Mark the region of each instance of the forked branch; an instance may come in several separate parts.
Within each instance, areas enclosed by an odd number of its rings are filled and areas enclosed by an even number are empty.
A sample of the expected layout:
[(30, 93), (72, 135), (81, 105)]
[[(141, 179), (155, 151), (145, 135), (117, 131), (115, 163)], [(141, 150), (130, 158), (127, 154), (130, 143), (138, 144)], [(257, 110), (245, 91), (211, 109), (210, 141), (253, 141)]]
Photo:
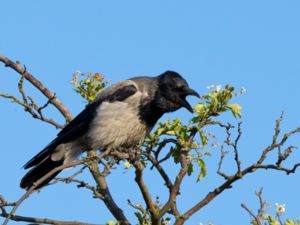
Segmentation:
[(67, 121), (70, 122), (73, 118), (73, 117), (64, 104), (57, 98), (53, 92), (52, 92), (34, 76), (27, 71), (26, 69), (21, 66), (20, 62), (14, 62), (8, 58), (2, 55), (0, 55), (0, 61), (4, 63), (6, 67), (10, 67), (22, 76), (27, 80), (41, 92), (60, 112)]
[(283, 146), (291, 135), (298, 133), (300, 133), (300, 127), (293, 130), (284, 134), (282, 138), (279, 141), (280, 129), (280, 124), (282, 120), (283, 116), (282, 114), (276, 123), (275, 133), (273, 137), (272, 143), (262, 151), (261, 155), (257, 161), (243, 170), (239, 168), (240, 163), (238, 155), (238, 142), (240, 138), (242, 133), (240, 128), (238, 128), (238, 136), (233, 143), (230, 139), (230, 132), (227, 126), (227, 138), (225, 142), (232, 146), (234, 151), (235, 157), (235, 161), (237, 165), (237, 170), (235, 174), (230, 176), (220, 171), (220, 167), (224, 159), (225, 154), (223, 151), (221, 157), (219, 164), (218, 174), (222, 176), (226, 181), (212, 191), (207, 194), (204, 198), (191, 208), (188, 210), (177, 219), (174, 225), (181, 225), (189, 218), (198, 211), (208, 204), (215, 198), (225, 190), (231, 188), (234, 183), (239, 180), (246, 175), (254, 172), (259, 169), (269, 169), (273, 170), (282, 171), (288, 175), (296, 172), (297, 168), (300, 167), (300, 163), (297, 163), (290, 167), (284, 167), (280, 164), (288, 158), (294, 149), (294, 147), (292, 146), (287, 147), (283, 154), (278, 154), (277, 160), (272, 164), (263, 164), (269, 153)]

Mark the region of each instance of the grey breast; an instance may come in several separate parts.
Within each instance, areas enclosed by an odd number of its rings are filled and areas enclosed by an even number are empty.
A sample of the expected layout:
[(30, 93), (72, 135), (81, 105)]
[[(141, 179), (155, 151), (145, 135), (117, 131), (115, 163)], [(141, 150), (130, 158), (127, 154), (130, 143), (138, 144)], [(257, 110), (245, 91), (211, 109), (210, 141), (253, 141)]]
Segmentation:
[[(148, 89), (152, 88), (155, 85), (152, 78), (140, 77), (124, 81), (109, 88), (108, 92), (113, 92), (113, 89), (119, 88), (125, 85), (135, 85), (138, 91), (133, 95), (121, 102), (120, 101), (110, 102), (105, 101), (98, 107), (95, 118), (92, 123), (87, 136), (90, 142), (91, 148), (94, 148), (102, 150), (108, 147), (113, 148), (124, 147), (128, 147), (136, 144), (147, 136), (150, 131), (146, 124), (142, 122), (139, 116), (139, 109), (141, 105), (149, 102), (154, 92)], [(104, 96), (109, 93), (103, 93)]]

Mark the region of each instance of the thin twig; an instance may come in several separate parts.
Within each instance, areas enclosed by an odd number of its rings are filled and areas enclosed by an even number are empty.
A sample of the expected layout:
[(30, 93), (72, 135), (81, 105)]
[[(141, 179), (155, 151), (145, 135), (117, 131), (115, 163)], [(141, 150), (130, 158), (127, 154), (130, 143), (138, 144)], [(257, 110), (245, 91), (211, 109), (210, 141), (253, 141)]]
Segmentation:
[(92, 191), (92, 192), (94, 196), (94, 198), (98, 198), (99, 199), (104, 200), (104, 196), (100, 193), (98, 192), (96, 188), (81, 180), (76, 179), (69, 177), (67, 178), (55, 178), (55, 182), (56, 181), (62, 182), (67, 184), (72, 183), (76, 183), (78, 188), (85, 188), (91, 191)]
[(283, 222), (281, 218), (281, 214), (277, 212), (276, 215), (277, 218), (280, 225), (283, 225)]
[(221, 149), (221, 154), (220, 159), (218, 165), (217, 174), (218, 174), (223, 177), (223, 178), (227, 180), (230, 179), (230, 176), (226, 175), (223, 171), (222, 173), (221, 168), (225, 157), (228, 152), (224, 150), (224, 146), (222, 144)]
[(138, 210), (143, 213), (144, 213), (148, 212), (143, 208), (141, 204), (134, 204), (130, 201), (132, 200), (127, 199), (129, 200), (127, 200), (129, 205), (133, 208)]
[(242, 134), (241, 127), (241, 122), (239, 122), (238, 125), (238, 135), (235, 140), (233, 145), (235, 156), (235, 161), (237, 166), (238, 172), (239, 175), (241, 171), (241, 161), (239, 159), (238, 144), (239, 141)]
[(158, 144), (158, 148), (156, 149), (154, 154), (156, 159), (158, 160), (159, 155), (161, 151), (167, 144), (172, 143), (179, 146), (180, 145), (178, 141), (176, 139), (170, 138), (166, 138)]
[(172, 206), (172, 204), (176, 201), (176, 197), (179, 192), (179, 189), (184, 178), (188, 171), (188, 168), (186, 160), (186, 151), (185, 153), (183, 149), (180, 153), (180, 159), (181, 169), (176, 177), (175, 182), (169, 196), (169, 198), (167, 202), (162, 208), (159, 215), (160, 218), (164, 216)]
[(235, 127), (230, 124), (226, 125), (219, 124), (220, 126), (225, 128), (226, 130), (226, 134), (227, 136), (225, 142), (227, 145), (232, 147), (234, 151), (234, 159), (237, 167), (237, 171), (240, 175), (241, 169), (241, 163), (239, 157), (238, 147), (238, 143), (242, 134), (241, 127), (241, 122), (239, 122), (238, 125), (238, 134), (234, 141), (231, 141), (231, 134), (230, 130)]
[(106, 151), (98, 155), (88, 156), (80, 160), (79, 160), (65, 164), (55, 168), (49, 172), (44, 176), (35, 182), (27, 191), (16, 203), (16, 204), (11, 211), (4, 222), (3, 225), (6, 225), (9, 221), (12, 215), (14, 215), (16, 211), (25, 199), (26, 199), (34, 192), (36, 188), (55, 173), (67, 168), (75, 167), (78, 165), (94, 159), (95, 158), (100, 158), (105, 157), (108, 153), (108, 151)]
[(245, 209), (253, 218), (256, 222), (257, 224), (258, 225), (262, 225), (262, 224), (257, 216), (255, 216), (255, 215), (244, 203), (240, 205), (242, 206), (241, 207)]
[[(239, 173), (238, 172), (232, 176), (227, 179), (224, 183), (207, 194), (204, 198), (191, 208), (178, 218), (177, 219), (174, 225), (181, 225), (191, 216), (209, 203), (220, 194), (225, 190), (231, 188), (233, 183), (250, 173), (252, 173), (259, 169), (268, 169), (286, 172), (287, 175), (291, 174), (296, 172), (297, 168), (300, 167), (300, 163), (296, 163), (293, 167), (289, 168), (276, 165), (276, 163), (266, 165), (262, 164), (267, 156), (268, 153), (278, 147), (284, 145), (290, 136), (296, 133), (300, 133), (300, 126), (290, 132), (286, 133), (283, 137), (278, 144), (278, 137), (273, 137), (272, 144), (263, 150), (261, 155), (257, 162), (246, 168)], [(276, 124), (275, 136), (278, 136), (280, 132), (278, 132), (279, 128), (277, 124), (280, 124), (281, 119), (279, 119)], [(287, 159), (293, 149), (289, 148), (286, 159)], [(274, 139), (277, 141), (274, 143)], [(231, 143), (230, 139), (228, 142)]]
[[(87, 166), (84, 166), (76, 172), (70, 176), (66, 178), (61, 178), (64, 179), (70, 179), (74, 178), (83, 172), (86, 167)], [(57, 181), (55, 177), (54, 181), (53, 181), (45, 186), (48, 186), (53, 185), (61, 181)]]
[(21, 63), (16, 63), (11, 60), (8, 58), (2, 55), (0, 55), (0, 61), (4, 63), (6, 67), (9, 67), (16, 71), (38, 89), (41, 93), (47, 97), (47, 99), (52, 99), (51, 102), (60, 112), (64, 117), (69, 122), (74, 118), (62, 102), (49, 90), (37, 79), (24, 68), (19, 64)]
[[(2, 213), (0, 216), (6, 218), (10, 217), (9, 218), (14, 221), (18, 221), (33, 223), (44, 224), (61, 225), (96, 225), (98, 224), (93, 224), (81, 222), (73, 221), (61, 221), (50, 219), (43, 218), (29, 217), (22, 216), (16, 215), (11, 215), (6, 213)], [(99, 223), (98, 225), (100, 225)], [(103, 223), (102, 225), (104, 225)]]
[(7, 225), (7, 224), (11, 218), (15, 213), (18, 208), (22, 203), (25, 199), (26, 199), (34, 192), (36, 187), (37, 187), (50, 177), (57, 172), (62, 170), (66, 168), (74, 167), (78, 165), (83, 163), (85, 160), (86, 159), (81, 159), (83, 160), (80, 160), (63, 165), (55, 168), (49, 172), (44, 176), (34, 183), (27, 191), (16, 203), (16, 204), (11, 211), (4, 222), (3, 225)]
[(142, 193), (144, 201), (146, 202), (147, 208), (150, 212), (152, 219), (153, 224), (158, 224), (159, 222), (158, 212), (156, 204), (153, 201), (146, 185), (144, 182), (143, 177), (143, 171), (144, 167), (141, 162), (137, 160), (134, 165), (136, 170), (135, 171), (135, 180), (139, 187)]
[(260, 191), (259, 191), (255, 193), (259, 200), (259, 202), (260, 208), (259, 208), (257, 217), (262, 218), (264, 214), (265, 204), (266, 206), (266, 201), (263, 200), (262, 196), (263, 188), (261, 188)]
[(170, 193), (173, 187), (173, 185), (168, 175), (158, 161), (150, 154), (146, 154), (146, 157), (150, 160), (153, 165), (157, 170), (165, 182), (165, 184), (168, 188)]
[[(159, 218), (161, 218), (173, 207), (174, 209), (174, 204), (176, 204), (176, 198), (179, 192), (180, 187), (182, 182), (188, 171), (187, 160), (186, 156), (187, 152), (185, 149), (186, 147), (184, 146), (183, 145), (179, 154), (181, 168), (179, 172), (176, 177), (175, 182), (171, 191), (169, 195), (168, 201), (165, 204), (160, 211), (159, 216)], [(192, 129), (187, 142), (187, 145), (191, 143), (192, 143), (193, 140), (198, 131), (198, 129)], [(205, 121), (201, 121), (199, 125), (199, 129), (204, 126), (204, 124), (207, 122)]]
[(52, 119), (46, 118), (43, 116), (42, 112), (38, 112), (38, 114), (32, 109), (36, 107), (37, 107), (32, 98), (28, 96), (31, 102), (30, 106), (27, 101), (22, 101), (16, 97), (12, 95), (1, 93), (0, 92), (0, 97), (1, 97), (13, 100), (11, 101), (23, 107), (25, 111), (29, 113), (33, 118), (38, 119), (45, 122), (50, 124), (56, 127), (57, 128), (61, 129), (65, 126), (58, 123)]

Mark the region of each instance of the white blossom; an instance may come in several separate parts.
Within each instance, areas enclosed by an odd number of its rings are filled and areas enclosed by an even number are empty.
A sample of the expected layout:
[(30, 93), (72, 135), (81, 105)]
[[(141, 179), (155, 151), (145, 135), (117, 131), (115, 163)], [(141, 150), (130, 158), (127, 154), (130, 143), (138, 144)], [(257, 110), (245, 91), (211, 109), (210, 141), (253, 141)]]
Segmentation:
[(207, 89), (212, 90), (214, 87), (213, 83), (212, 85), (207, 86)]
[(246, 90), (243, 86), (240, 91), (240, 94), (244, 94), (246, 91)]
[(217, 85), (216, 87), (216, 91), (219, 92), (221, 91), (222, 87), (222, 85)]
[(286, 210), (286, 205), (285, 204), (281, 204), (275, 203), (276, 208), (276, 212), (279, 214), (283, 214)]

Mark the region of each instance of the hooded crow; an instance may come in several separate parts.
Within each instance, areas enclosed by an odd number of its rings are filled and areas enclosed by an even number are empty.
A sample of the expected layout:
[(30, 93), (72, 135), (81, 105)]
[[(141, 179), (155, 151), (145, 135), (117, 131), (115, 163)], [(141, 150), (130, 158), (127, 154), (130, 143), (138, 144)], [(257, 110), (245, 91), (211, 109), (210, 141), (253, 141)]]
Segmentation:
[[(91, 103), (64, 128), (58, 133), (57, 137), (40, 152), (24, 165), (25, 169), (32, 168), (22, 179), (20, 184), (21, 188), (29, 189), (34, 183), (53, 169), (57, 167), (75, 160), (82, 152), (92, 149), (104, 150), (108, 148), (118, 149), (119, 147), (126, 148), (132, 147), (144, 139), (149, 133), (161, 116), (166, 113), (175, 111), (183, 107), (192, 113), (193, 109), (185, 98), (190, 95), (200, 97), (199, 94), (189, 87), (185, 79), (176, 72), (168, 71), (156, 77), (135, 77), (115, 84), (99, 93), (96, 99)], [(39, 188), (50, 182), (59, 172), (58, 172), (37, 187)]]

